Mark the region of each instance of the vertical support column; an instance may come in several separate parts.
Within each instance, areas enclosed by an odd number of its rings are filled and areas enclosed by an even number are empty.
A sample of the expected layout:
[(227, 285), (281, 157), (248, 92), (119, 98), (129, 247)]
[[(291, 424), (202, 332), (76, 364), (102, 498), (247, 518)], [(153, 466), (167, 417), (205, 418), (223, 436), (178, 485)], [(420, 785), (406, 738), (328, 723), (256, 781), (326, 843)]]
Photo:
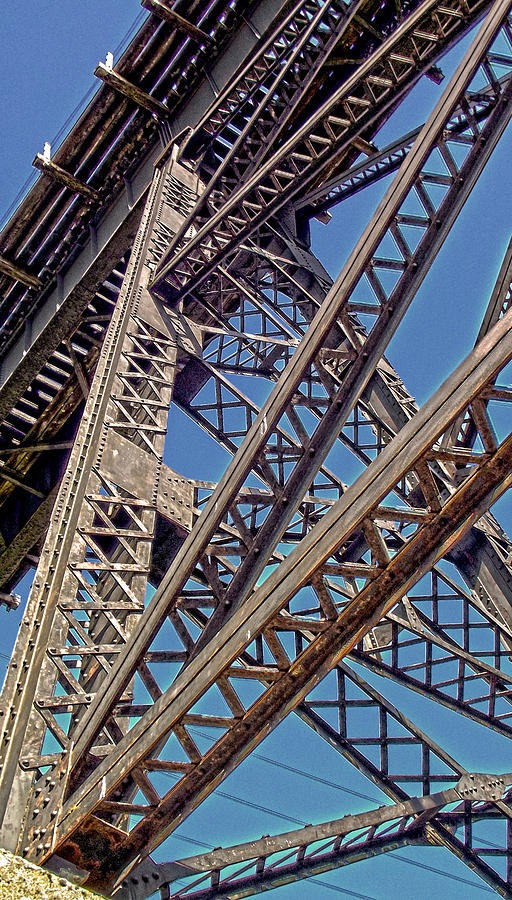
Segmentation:
[[(178, 348), (147, 290), (147, 282), (170, 238), (180, 227), (187, 211), (183, 206), (196, 200), (196, 177), (177, 163), (174, 153), (161, 169), (156, 170), (113, 317), (107, 332), (90, 393), (67, 468), (55, 504), (45, 544), (0, 700), (0, 843), (13, 851), (18, 848), (25, 820), (30, 837), (38, 840), (37, 819), (49, 790), (62, 791), (69, 751), (79, 730), (82, 715), (102, 685), (144, 607), (155, 527), (157, 491)], [(126, 723), (111, 721), (113, 732), (126, 730)], [(42, 847), (50, 841), (48, 829), (42, 829)], [(99, 743), (109, 743), (108, 730)]]

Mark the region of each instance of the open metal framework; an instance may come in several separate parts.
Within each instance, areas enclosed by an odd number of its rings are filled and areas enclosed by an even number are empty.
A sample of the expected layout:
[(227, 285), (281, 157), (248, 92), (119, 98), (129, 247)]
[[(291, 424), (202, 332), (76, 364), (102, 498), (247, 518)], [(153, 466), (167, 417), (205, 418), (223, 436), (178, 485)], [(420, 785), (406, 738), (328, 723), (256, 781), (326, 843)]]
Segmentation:
[[(473, 350), (420, 410), (386, 357), (387, 347), (512, 116), (512, 9), (509, 0), (322, 0), (242, 2), (143, 0), (150, 16), (116, 65), (110, 57), (94, 71), (104, 84), (53, 159), (49, 147), (33, 161), (42, 175), (2, 233), (0, 263), (2, 368), (0, 450), (0, 601), (15, 607), (16, 582), (33, 566), (37, 567), (0, 699), (0, 844), (118, 900), (140, 900), (159, 889), (163, 898), (244, 897), (410, 844), (444, 846), (502, 896), (512, 898), (512, 773), (472, 773), (375, 686), (392, 681), (503, 737), (512, 737), (512, 544), (489, 509), (512, 486), (511, 240)], [(388, 806), (159, 865), (149, 856), (290, 713), (298, 717), (383, 792)], [(331, 208), (387, 176), (390, 184), (334, 282), (312, 250), (309, 221), (329, 222)], [(180, 408), (231, 457), (219, 482), (194, 481), (168, 468), (164, 456), (170, 406)], [(376, 146), (379, 131), (424, 75), (442, 87), (427, 121), (383, 149)], [(471, 31), (469, 47), (445, 85), (440, 65), (443, 55)], [(363, 471), (351, 484), (332, 461), (336, 446), (354, 454)], [(263, 384), (259, 405), (241, 390), (241, 375)], [(414, 748), (402, 773), (392, 764), (395, 746)], [(502, 843), (479, 841), (486, 823)]]

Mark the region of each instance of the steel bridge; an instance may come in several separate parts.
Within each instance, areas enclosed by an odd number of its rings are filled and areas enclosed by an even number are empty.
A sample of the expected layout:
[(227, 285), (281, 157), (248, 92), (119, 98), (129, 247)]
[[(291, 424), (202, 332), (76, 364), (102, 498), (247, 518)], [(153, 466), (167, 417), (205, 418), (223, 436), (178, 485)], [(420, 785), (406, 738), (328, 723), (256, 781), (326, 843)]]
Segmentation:
[[(41, 175), (0, 234), (0, 362), (0, 599), (12, 607), (19, 580), (36, 569), (0, 700), (0, 844), (111, 898), (139, 900), (159, 890), (164, 898), (242, 898), (411, 844), (446, 848), (502, 897), (512, 898), (512, 775), (506, 740), (512, 736), (512, 543), (490, 510), (512, 482), (511, 288), (512, 242), (508, 246), (471, 353), (420, 409), (386, 356), (387, 347), (512, 116), (512, 8), (508, 0), (142, 0), (149, 15), (119, 60), (108, 57), (94, 72), (103, 84), (54, 156), (49, 146), (33, 160)], [(150, 855), (288, 715), (294, 715), (382, 792), (384, 806), (166, 863), (155, 863)], [(385, 178), (388, 186), (334, 281), (312, 249), (311, 220), (329, 226), (333, 208)], [(217, 482), (185, 477), (163, 461), (171, 403), (221, 447), (230, 461)], [(440, 85), (429, 117), (388, 146), (380, 147), (379, 133), (424, 76)], [(453, 725), (445, 747), (391, 701), (393, 685), (443, 707)], [(468, 766), (465, 720), (487, 741), (490, 729), (503, 741), (503, 767), (481, 773)], [(442, 57), (468, 34), (468, 47), (451, 77), (443, 78)], [(360, 475), (349, 480), (342, 456), (354, 455)], [(459, 758), (453, 754), (453, 735), (459, 733)]]

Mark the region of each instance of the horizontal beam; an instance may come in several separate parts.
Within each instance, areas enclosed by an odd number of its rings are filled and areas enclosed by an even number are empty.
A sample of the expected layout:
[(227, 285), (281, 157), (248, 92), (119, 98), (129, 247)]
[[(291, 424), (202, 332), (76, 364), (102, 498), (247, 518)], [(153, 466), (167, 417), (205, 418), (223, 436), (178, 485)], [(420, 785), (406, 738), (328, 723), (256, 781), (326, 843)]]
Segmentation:
[(32, 163), (34, 167), (60, 184), (70, 189), (73, 193), (78, 194), (93, 202), (99, 202), (100, 198), (99, 192), (75, 177), (51, 160), (38, 152)]
[(94, 75), (106, 84), (127, 98), (135, 103), (138, 107), (142, 108), (155, 115), (160, 119), (167, 119), (170, 114), (169, 109), (162, 103), (137, 86), (105, 64), (100, 62), (94, 70)]
[(39, 289), (42, 285), (40, 279), (28, 271), (27, 269), (12, 262), (3, 256), (0, 256), (0, 272), (32, 289)]
[(177, 860), (173, 865), (180, 865), (194, 872), (207, 871), (211, 869), (223, 868), (233, 864), (323, 840), (332, 836), (345, 835), (356, 829), (374, 826), (400, 818), (407, 817), (432, 810), (439, 809), (448, 804), (463, 800), (480, 801), (500, 799), (507, 785), (512, 783), (512, 775), (486, 775), (473, 773), (463, 775), (455, 787), (434, 794), (418, 797), (358, 814), (348, 815), (341, 818), (317, 825), (312, 825), (277, 835), (264, 837), (228, 848), (215, 850), (211, 852)]
[(167, 5), (159, 0), (142, 0), (142, 6), (147, 10), (168, 23), (178, 30), (186, 34), (191, 38), (199, 43), (212, 43), (213, 39), (211, 36), (185, 18), (169, 8)]

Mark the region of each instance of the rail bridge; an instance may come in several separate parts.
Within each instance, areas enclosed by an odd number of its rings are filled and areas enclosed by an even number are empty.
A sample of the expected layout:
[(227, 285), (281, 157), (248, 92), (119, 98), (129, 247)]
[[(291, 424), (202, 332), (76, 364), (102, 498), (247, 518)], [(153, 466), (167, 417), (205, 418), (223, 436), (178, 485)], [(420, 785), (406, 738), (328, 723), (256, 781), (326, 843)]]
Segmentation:
[[(420, 409), (386, 356), (391, 341), (512, 116), (512, 10), (509, 0), (175, 0), (142, 0), (149, 16), (119, 59), (97, 64), (101, 87), (55, 154), (49, 146), (33, 160), (40, 176), (0, 234), (0, 599), (13, 607), (17, 582), (35, 573), (0, 699), (0, 845), (111, 898), (139, 900), (160, 890), (163, 898), (245, 897), (410, 845), (444, 847), (501, 896), (512, 898), (512, 770), (506, 742), (512, 735), (512, 543), (490, 509), (512, 484), (511, 292), (512, 241), (507, 248), (471, 352)], [(381, 803), (335, 819), (161, 863), (150, 856), (287, 717), (297, 718), (381, 792)], [(313, 250), (312, 221), (332, 230), (332, 210), (385, 180), (388, 185), (334, 280)], [(189, 438), (168, 430), (169, 408), (180, 410), (222, 450), (228, 464), (216, 480), (190, 477), (168, 466), (166, 447)], [(425, 76), (440, 87), (430, 114), (384, 147), (379, 135)], [(482, 772), (467, 738), (466, 721), (484, 744), (491, 732), (501, 741), (503, 766)], [(420, 718), (427, 702), (452, 722), (446, 743), (434, 740)], [(443, 77), (443, 57), (464, 37), (468, 45), (450, 77)], [(419, 696), (417, 722), (394, 697)]]

